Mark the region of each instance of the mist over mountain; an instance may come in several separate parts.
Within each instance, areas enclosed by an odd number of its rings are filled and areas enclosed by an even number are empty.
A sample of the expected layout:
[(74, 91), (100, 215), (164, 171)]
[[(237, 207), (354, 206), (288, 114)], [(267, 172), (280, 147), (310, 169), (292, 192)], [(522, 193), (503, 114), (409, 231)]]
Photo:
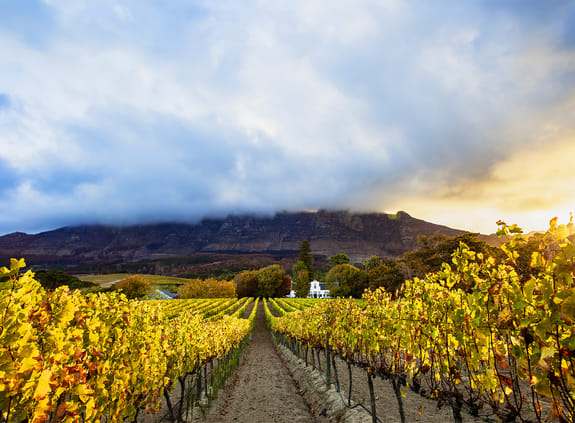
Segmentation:
[(460, 235), (466, 232), (415, 218), (404, 212), (399, 212), (395, 215), (382, 213), (353, 213), (345, 211), (319, 211), (317, 212), (279, 213), (271, 217), (260, 217), (248, 215), (229, 216), (221, 219), (205, 219), (196, 224), (168, 223), (127, 226), (88, 225), (65, 227), (55, 230), (31, 235), (19, 232), (0, 237), (0, 259), (4, 264), (11, 258), (25, 258), (30, 266), (48, 265), (71, 266), (105, 263), (110, 264), (130, 263), (172, 257), (188, 257), (200, 254), (272, 254), (283, 257), (297, 254), (303, 239), (309, 240), (314, 256), (326, 258), (339, 253), (346, 253), (352, 262), (360, 262), (373, 255), (395, 257), (418, 247), (418, 235), (429, 235), (440, 233), (450, 236)]

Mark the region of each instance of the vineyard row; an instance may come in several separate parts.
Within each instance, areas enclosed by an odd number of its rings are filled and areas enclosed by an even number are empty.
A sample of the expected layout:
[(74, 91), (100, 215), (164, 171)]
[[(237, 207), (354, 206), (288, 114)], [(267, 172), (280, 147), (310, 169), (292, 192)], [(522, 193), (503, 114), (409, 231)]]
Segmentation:
[(134, 420), (139, 411), (155, 412), (159, 409), (162, 398), (174, 388), (178, 379), (194, 373), (204, 365), (224, 357), (242, 342), (253, 326), (255, 312), (247, 320), (223, 315), (224, 311), (237, 314), (249, 301), (212, 301), (212, 306), (193, 307), (193, 301), (127, 301), (123, 295), (115, 293), (86, 295), (63, 287), (51, 292), (45, 291), (29, 271), (20, 276), (19, 270), (26, 265), (23, 260), (12, 260), (10, 269), (0, 268), (0, 422), (64, 422), (79, 421), (90, 422)]
[(267, 313), (269, 324), (275, 332), (307, 348), (325, 350), (367, 370), (370, 375), (378, 375), (390, 380), (397, 394), (398, 405), (403, 419), (401, 390), (407, 385), (415, 391), (424, 390), (441, 403), (452, 407), (455, 422), (461, 422), (461, 410), (468, 410), (472, 415), (495, 418), (504, 421), (575, 421), (575, 288), (573, 280), (575, 265), (575, 244), (571, 241), (572, 225), (558, 226), (553, 223), (530, 264), (534, 272), (530, 278), (522, 279), (511, 265), (521, 238), (518, 234), (503, 247), (508, 254), (508, 262), (499, 262), (471, 251), (463, 244), (440, 272), (407, 282), (396, 298), (382, 289), (366, 293), (362, 303), (343, 299), (322, 302), (318, 306), (290, 312), (284, 307), (281, 313), (277, 301), (271, 302), (270, 307), (279, 318)]

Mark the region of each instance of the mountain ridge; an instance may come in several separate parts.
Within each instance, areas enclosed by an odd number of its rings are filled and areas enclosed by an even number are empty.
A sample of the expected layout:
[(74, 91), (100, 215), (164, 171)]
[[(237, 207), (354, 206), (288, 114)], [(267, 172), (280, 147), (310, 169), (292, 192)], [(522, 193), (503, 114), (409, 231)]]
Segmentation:
[(197, 223), (162, 223), (121, 226), (101, 225), (88, 225), (68, 226), (50, 231), (30, 235), (20, 232), (0, 236), (0, 260), (5, 261), (12, 257), (24, 257), (31, 263), (70, 263), (79, 264), (104, 262), (113, 263), (126, 263), (172, 256), (188, 256), (205, 253), (249, 254), (258, 253), (274, 253), (293, 254), (298, 252), (302, 240), (306, 239), (310, 242), (314, 255), (329, 257), (338, 253), (346, 253), (353, 262), (359, 262), (373, 255), (395, 257), (418, 247), (417, 236), (441, 233), (451, 237), (469, 232), (417, 219), (402, 211), (395, 214), (320, 210), (316, 212), (281, 212), (272, 216), (230, 215), (224, 218), (207, 218)]

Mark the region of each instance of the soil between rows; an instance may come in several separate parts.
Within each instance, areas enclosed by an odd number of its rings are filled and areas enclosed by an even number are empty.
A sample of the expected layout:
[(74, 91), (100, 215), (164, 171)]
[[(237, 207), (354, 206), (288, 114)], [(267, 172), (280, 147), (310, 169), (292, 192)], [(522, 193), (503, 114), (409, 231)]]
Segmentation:
[(251, 341), (247, 347), (239, 367), (231, 382), (225, 390), (220, 391), (219, 396), (213, 402), (206, 416), (206, 422), (260, 422), (264, 423), (274, 422), (278, 423), (299, 422), (303, 423), (312, 422), (328, 422), (327, 418), (313, 415), (313, 411), (308, 408), (291, 375), (274, 349), (273, 339), (270, 331), (266, 326), (263, 304), (259, 304), (256, 319)]

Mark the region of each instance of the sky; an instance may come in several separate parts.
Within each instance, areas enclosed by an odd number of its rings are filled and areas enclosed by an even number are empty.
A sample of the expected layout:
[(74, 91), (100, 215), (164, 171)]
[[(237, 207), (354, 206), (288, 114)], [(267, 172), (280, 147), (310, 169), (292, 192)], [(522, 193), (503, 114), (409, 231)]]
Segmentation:
[(499, 219), (532, 230), (545, 229), (555, 215), (564, 224), (575, 209), (575, 1), (547, 0), (289, 0), (202, 0), (0, 0), (0, 235), (17, 231), (35, 233), (64, 226), (89, 223), (122, 225), (166, 221), (194, 222), (206, 216), (325, 209), (390, 212), (404, 211), (417, 218), (475, 232), (494, 233)]

